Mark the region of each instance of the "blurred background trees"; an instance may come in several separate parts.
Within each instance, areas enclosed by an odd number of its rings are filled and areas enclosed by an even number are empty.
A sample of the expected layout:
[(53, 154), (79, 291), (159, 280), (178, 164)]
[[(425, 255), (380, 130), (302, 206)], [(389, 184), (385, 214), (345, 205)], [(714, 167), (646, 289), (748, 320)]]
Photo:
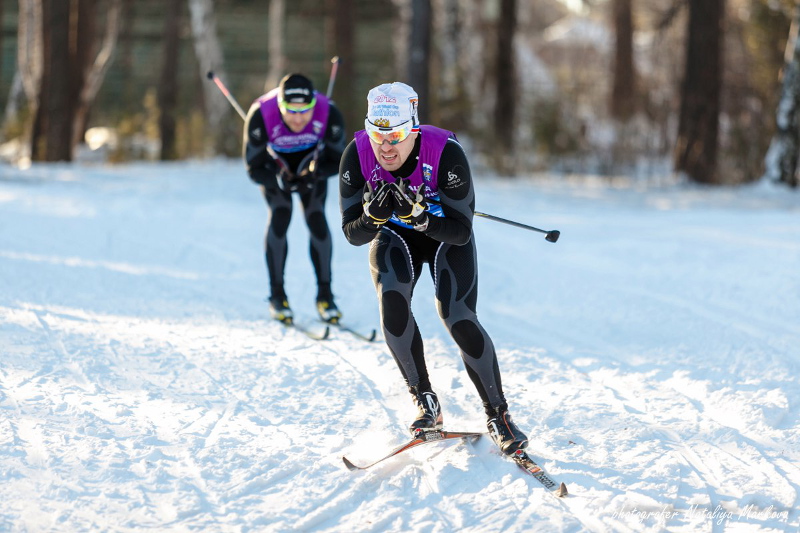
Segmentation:
[(701, 183), (734, 184), (766, 177), (797, 185), (798, 54), (790, 30), (796, 9), (792, 0), (394, 0), (385, 3), (366, 0), (91, 0), (0, 0), (0, 135), (0, 159), (23, 165), (25, 161), (175, 159), (241, 155), (241, 118), (205, 74), (212, 69), (245, 109), (289, 71), (305, 72), (324, 93), (333, 55), (341, 59), (333, 97), (344, 113), (349, 134), (362, 127), (368, 89), (382, 82), (408, 81), (420, 93), (422, 121), (454, 130), (481, 170), (512, 176), (536, 170), (659, 178), (676, 170)]

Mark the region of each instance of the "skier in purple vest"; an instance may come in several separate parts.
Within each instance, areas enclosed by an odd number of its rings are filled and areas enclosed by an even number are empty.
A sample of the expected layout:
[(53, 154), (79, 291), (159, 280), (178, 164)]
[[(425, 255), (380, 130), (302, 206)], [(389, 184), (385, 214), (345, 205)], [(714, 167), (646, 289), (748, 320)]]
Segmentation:
[(340, 204), (344, 234), (350, 243), (357, 246), (370, 243), (370, 265), (379, 302), (382, 329), (388, 346), (406, 382), (419, 413), (410, 426), (410, 431), (442, 429), (443, 419), (437, 394), (433, 392), (425, 362), (423, 342), (411, 308), (414, 288), (426, 262), (433, 278), (438, 313), (459, 348), (469, 376), (477, 389), (485, 410), (489, 432), (504, 453), (510, 454), (527, 446), (527, 438), (511, 419), (501, 385), (501, 378), (493, 342), (476, 317), (477, 269), (475, 240), (472, 231), (475, 198), (470, 169), (465, 153), (453, 133), (418, 123), (418, 94), (406, 84), (395, 82), (374, 87), (367, 96), (368, 109), (364, 130), (358, 131), (343, 153), (340, 168)]
[(316, 306), (322, 321), (336, 323), (342, 316), (334, 301), (331, 286), (332, 239), (325, 216), (324, 208), (327, 195), (327, 178), (337, 173), (345, 142), (344, 119), (338, 108), (322, 94), (314, 90), (312, 82), (302, 74), (289, 74), (282, 79), (279, 86), (257, 99), (251, 107), (245, 120), (244, 139), (244, 157), (249, 177), (260, 185), (269, 210), (265, 241), (265, 257), (270, 283), (270, 313), (274, 319), (291, 324), (294, 318), (284, 286), (284, 273), (288, 249), (287, 234), (293, 207), (292, 192), (299, 195), (310, 237), (310, 254), (317, 281)]

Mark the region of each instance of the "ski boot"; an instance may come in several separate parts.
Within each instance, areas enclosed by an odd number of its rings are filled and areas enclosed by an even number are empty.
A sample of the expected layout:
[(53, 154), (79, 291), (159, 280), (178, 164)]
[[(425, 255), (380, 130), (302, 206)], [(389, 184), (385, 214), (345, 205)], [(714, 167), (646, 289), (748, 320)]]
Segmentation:
[(518, 450), (526, 448), (528, 444), (528, 438), (516, 425), (512, 420), (506, 405), (502, 405), (496, 408), (492, 408), (488, 419), (487, 426), (491, 437), (500, 448), (503, 453), (507, 455), (512, 455)]
[(334, 302), (332, 296), (331, 298), (319, 299), (317, 301), (317, 309), (322, 321), (333, 324), (338, 324), (342, 316), (342, 314)]
[(287, 325), (291, 325), (293, 322), (293, 313), (286, 298), (270, 298), (269, 300), (270, 314), (272, 318)]
[(419, 410), (416, 418), (410, 425), (409, 429), (412, 435), (415, 435), (416, 431), (421, 430), (426, 431), (437, 430), (441, 430), (443, 426), (443, 418), (438, 399), (436, 394), (431, 391), (420, 391), (418, 386), (408, 387), (413, 397), (413, 401)]

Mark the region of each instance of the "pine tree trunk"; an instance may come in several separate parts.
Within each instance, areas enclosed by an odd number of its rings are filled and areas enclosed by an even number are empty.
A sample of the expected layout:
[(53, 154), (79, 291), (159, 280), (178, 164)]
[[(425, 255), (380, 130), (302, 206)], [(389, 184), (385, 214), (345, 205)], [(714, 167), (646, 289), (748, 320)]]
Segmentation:
[(37, 113), (31, 147), (31, 160), (36, 161), (72, 161), (71, 143), (72, 135), (72, 103), (71, 99), (72, 77), (70, 58), (70, 38), (71, 4), (62, 0), (42, 0), (43, 59), (43, 73), (40, 84), (39, 97), (40, 104)]
[(800, 6), (796, 6), (794, 16), (786, 51), (786, 64), (783, 72), (782, 91), (776, 114), (777, 122), (777, 130), (771, 142), (765, 158), (765, 173), (762, 179), (780, 181), (795, 189), (800, 184), (798, 180), (798, 158), (800, 135), (800, 39), (797, 32), (800, 27)]
[(614, 27), (616, 39), (614, 63), (612, 96), (611, 105), (611, 116), (622, 121), (629, 119), (635, 112), (635, 70), (633, 56), (633, 39), (632, 0), (613, 0)]
[(73, 0), (75, 8), (73, 12), (74, 19), (72, 25), (75, 31), (74, 45), (70, 51), (72, 75), (70, 93), (70, 97), (73, 104), (73, 112), (70, 141), (73, 148), (83, 139), (88, 118), (89, 104), (81, 102), (81, 96), (91, 67), (97, 29), (95, 17), (96, 0)]
[[(0, 28), (4, 28), (4, 18), (3, 3), (4, 2), (0, 1)], [(4, 32), (0, 30), (0, 51), (4, 50), (3, 49), (3, 36)], [(3, 54), (0, 53), (0, 76), (3, 71)]]
[(498, 161), (500, 169), (507, 172), (513, 170), (512, 162), (509, 158), (513, 155), (516, 123), (515, 118), (517, 107), (517, 90), (516, 73), (514, 57), (514, 39), (516, 31), (516, 0), (501, 0), (499, 18), (497, 22), (497, 35), (495, 91), (496, 97), (494, 119), (495, 144), (498, 156), (502, 159)]
[(725, 0), (689, 0), (689, 14), (685, 72), (681, 90), (681, 103), (677, 139), (674, 154), (674, 170), (685, 173), (692, 181), (710, 184), (720, 184), (720, 178), (717, 174), (718, 135), (722, 78), (722, 50)]
[(163, 60), (158, 88), (159, 126), (161, 143), (160, 160), (164, 161), (178, 159), (176, 145), (176, 111), (178, 92), (178, 74), (180, 35), (180, 16), (183, 0), (166, 0), (163, 36)]
[(419, 97), (419, 118), (421, 123), (427, 123), (430, 115), (430, 109), (433, 103), (429, 97), (430, 75), (431, 39), (432, 13), (430, 0), (412, 0), (411, 11), (409, 50), (407, 71), (408, 75), (408, 82), (415, 90)]
[(356, 74), (355, 29), (356, 12), (354, 0), (326, 0), (326, 18), (327, 48), (329, 56), (338, 56), (340, 60), (337, 76), (332, 95), (345, 119), (345, 127), (351, 132), (361, 128), (365, 111), (364, 101), (365, 95), (358, 94), (354, 82)]

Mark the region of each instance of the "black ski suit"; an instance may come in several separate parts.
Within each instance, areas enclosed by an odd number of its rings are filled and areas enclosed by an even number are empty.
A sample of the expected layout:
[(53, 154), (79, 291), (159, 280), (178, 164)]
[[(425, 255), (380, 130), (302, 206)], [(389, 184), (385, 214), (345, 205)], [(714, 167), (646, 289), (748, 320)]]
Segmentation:
[[(438, 191), (444, 217), (428, 216), (428, 226), (424, 233), (389, 222), (377, 230), (365, 217), (362, 205), (365, 181), (354, 140), (345, 148), (340, 167), (340, 206), (342, 213), (342, 227), (347, 240), (354, 245), (370, 244), (369, 261), (379, 303), (382, 329), (388, 346), (408, 386), (419, 386), (421, 390), (431, 390), (424, 354), (423, 342), (411, 308), (411, 302), (415, 285), (426, 262), (433, 279), (438, 313), (459, 348), (469, 376), (477, 389), (486, 410), (505, 404), (497, 360), (492, 340), (479, 322), (476, 314), (477, 294), (477, 266), (475, 240), (471, 230), (474, 211), (474, 193), (468, 161), (462, 147), (454, 140), (449, 140), (443, 149), (438, 170)], [(422, 135), (418, 135), (414, 149), (400, 170), (390, 173), (396, 178), (406, 178), (417, 167)]]
[(269, 141), (259, 103), (257, 100), (248, 111), (244, 132), (244, 157), (248, 174), (252, 180), (260, 185), (268, 207), (268, 215), (265, 240), (265, 259), (269, 277), (271, 298), (286, 299), (284, 287), (284, 273), (288, 250), (288, 245), (286, 237), (293, 210), (292, 191), (299, 194), (310, 236), (310, 255), (317, 279), (318, 289), (317, 300), (331, 297), (331, 273), (332, 241), (324, 210), (327, 193), (327, 178), (337, 173), (345, 141), (344, 119), (338, 108), (331, 101), (328, 121), (323, 139), (324, 147), (319, 156), (315, 171), (311, 174), (292, 180), (287, 178), (302, 175), (306, 169), (297, 167), (314, 149), (280, 154), (281, 159), (286, 163), (292, 175), (282, 175), (278, 163), (268, 152), (267, 147)]

